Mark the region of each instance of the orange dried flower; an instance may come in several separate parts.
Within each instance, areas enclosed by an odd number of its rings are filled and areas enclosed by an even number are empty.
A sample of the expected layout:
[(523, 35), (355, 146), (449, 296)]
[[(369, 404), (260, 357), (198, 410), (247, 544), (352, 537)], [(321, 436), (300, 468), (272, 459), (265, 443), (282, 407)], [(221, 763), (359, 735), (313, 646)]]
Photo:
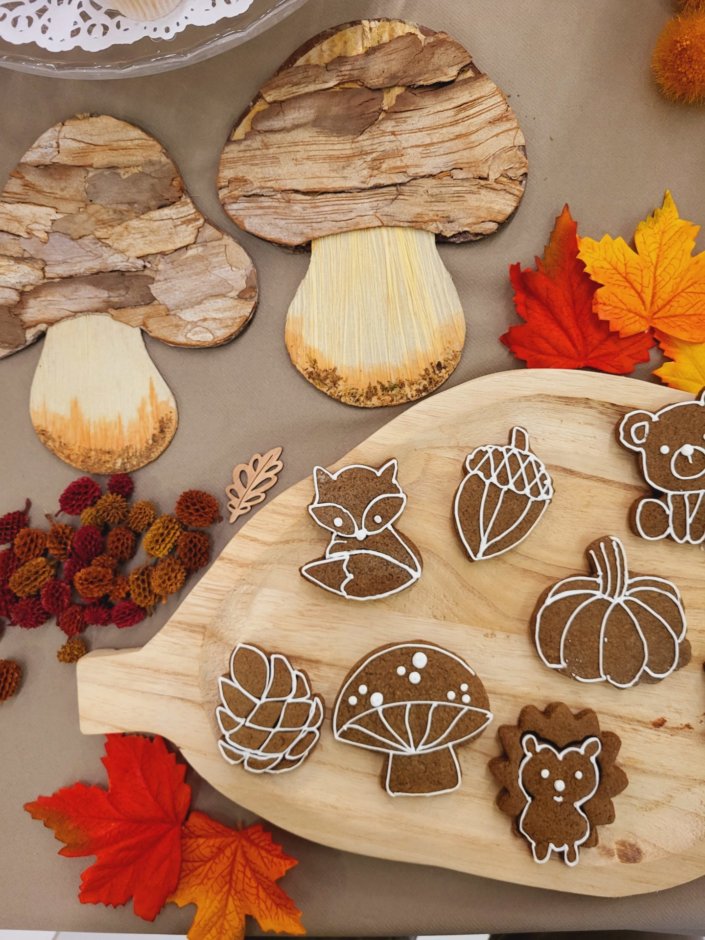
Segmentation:
[(69, 523), (53, 523), (47, 535), (47, 550), (53, 557), (59, 560), (63, 560), (67, 559), (70, 551), (74, 532), (74, 528)]
[(109, 532), (106, 541), (106, 552), (118, 561), (126, 561), (130, 559), (134, 556), (136, 549), (136, 538), (134, 533), (128, 528), (124, 526), (118, 526)]
[(134, 532), (140, 534), (146, 531), (157, 518), (157, 512), (153, 503), (147, 500), (142, 500), (135, 503), (130, 510), (127, 519), (127, 526)]
[(152, 565), (144, 565), (134, 569), (129, 576), (129, 581), (130, 593), (132, 598), (138, 606), (147, 609), (153, 608), (159, 599), (152, 589), (151, 580)]
[(175, 515), (178, 520), (185, 525), (200, 528), (206, 527), (221, 519), (218, 501), (207, 492), (193, 489), (184, 491), (178, 498), (175, 509)]
[(151, 586), (155, 594), (165, 600), (168, 595), (175, 593), (183, 586), (186, 576), (186, 570), (179, 560), (172, 557), (167, 557), (159, 560), (151, 570)]
[(676, 6), (684, 13), (691, 13), (705, 11), (705, 0), (677, 0)]
[(89, 651), (84, 640), (78, 636), (73, 636), (68, 638), (64, 644), (57, 652), (57, 658), (59, 662), (71, 664), (76, 662)]
[(150, 556), (161, 558), (169, 554), (175, 546), (182, 531), (181, 523), (172, 515), (162, 515), (150, 527), (143, 541), (143, 548)]
[(101, 567), (106, 568), (111, 571), (115, 570), (117, 563), (114, 557), (106, 553), (99, 554), (92, 560), (91, 564)]
[(44, 584), (54, 577), (54, 567), (52, 563), (43, 557), (30, 560), (17, 569), (9, 579), (9, 588), (19, 597), (27, 597), (38, 593)]
[(116, 603), (121, 600), (127, 597), (130, 592), (128, 576), (122, 574), (115, 577), (112, 587), (109, 594), (109, 599), (112, 603)]
[(0, 661), (0, 702), (5, 701), (17, 693), (22, 677), (22, 668), (16, 661), (4, 659)]
[(86, 624), (82, 606), (74, 604), (57, 616), (57, 625), (67, 636), (72, 637), (80, 633), (85, 629)]
[(98, 514), (95, 506), (90, 506), (83, 510), (80, 515), (80, 521), (82, 526), (99, 526)]
[(89, 566), (82, 569), (74, 576), (74, 585), (79, 594), (86, 599), (97, 599), (109, 594), (113, 586), (114, 579), (112, 570), (105, 566), (93, 563)]
[(652, 59), (652, 69), (657, 82), (665, 96), (672, 100), (689, 104), (705, 101), (705, 11), (687, 13), (669, 21), (660, 34), (654, 49)]
[(129, 507), (126, 498), (119, 493), (107, 492), (98, 500), (94, 507), (98, 525), (105, 525), (115, 526), (125, 521), (129, 513)]
[(16, 557), (22, 562), (28, 561), (43, 555), (47, 546), (47, 534), (42, 530), (28, 527), (24, 527), (16, 535), (12, 546)]
[(177, 557), (188, 571), (194, 571), (208, 564), (210, 557), (210, 537), (206, 532), (189, 531), (181, 533), (177, 545)]

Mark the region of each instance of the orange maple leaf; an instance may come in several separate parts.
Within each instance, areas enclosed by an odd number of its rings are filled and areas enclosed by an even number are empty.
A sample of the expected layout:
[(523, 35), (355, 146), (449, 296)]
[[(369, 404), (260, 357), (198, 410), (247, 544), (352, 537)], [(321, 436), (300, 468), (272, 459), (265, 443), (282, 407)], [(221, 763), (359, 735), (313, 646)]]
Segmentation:
[(71, 857), (97, 856), (97, 861), (83, 872), (79, 898), (83, 903), (101, 903), (113, 906), (122, 905), (132, 898), (135, 914), (147, 920), (153, 920), (177, 884), (180, 870), (182, 825), (188, 811), (191, 790), (184, 781), (185, 769), (167, 749), (162, 739), (137, 736), (108, 735), (106, 741), (106, 752), (103, 762), (108, 775), (109, 790), (79, 783), (25, 805), (25, 810), (53, 830), (57, 839), (65, 843), (59, 854)]
[(605, 235), (599, 242), (587, 237), (581, 237), (579, 255), (592, 279), (602, 285), (596, 292), (594, 303), (595, 313), (624, 337), (647, 331), (651, 326), (670, 336), (692, 342), (705, 342), (705, 251), (694, 256), (695, 240), (700, 227), (680, 217), (671, 193), (666, 191), (662, 206), (636, 227), (633, 250), (624, 239)]
[(171, 900), (180, 906), (195, 904), (198, 911), (188, 934), (189, 940), (241, 940), (244, 936), (246, 915), (254, 916), (262, 930), (300, 935), (306, 933), (300, 922), (301, 913), (288, 896), (275, 882), (298, 862), (285, 854), (260, 825), (253, 825), (240, 831), (224, 826), (201, 812), (193, 811), (183, 829), (181, 877)]
[(654, 372), (666, 385), (697, 395), (705, 388), (705, 343), (689, 343), (659, 334), (659, 344), (666, 357), (672, 361), (666, 362)]

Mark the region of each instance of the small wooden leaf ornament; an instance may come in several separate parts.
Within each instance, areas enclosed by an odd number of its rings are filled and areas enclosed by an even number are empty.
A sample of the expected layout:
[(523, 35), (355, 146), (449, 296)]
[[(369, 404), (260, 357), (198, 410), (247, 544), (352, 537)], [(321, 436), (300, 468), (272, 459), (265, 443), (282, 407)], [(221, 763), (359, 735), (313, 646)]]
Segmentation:
[(283, 468), (283, 462), (279, 459), (282, 453), (283, 447), (276, 447), (263, 454), (255, 453), (247, 464), (237, 464), (233, 470), (233, 483), (225, 489), (228, 497), (229, 520), (232, 524), (241, 516), (249, 513), (254, 506), (264, 501), (267, 491), (277, 483), (279, 474)]

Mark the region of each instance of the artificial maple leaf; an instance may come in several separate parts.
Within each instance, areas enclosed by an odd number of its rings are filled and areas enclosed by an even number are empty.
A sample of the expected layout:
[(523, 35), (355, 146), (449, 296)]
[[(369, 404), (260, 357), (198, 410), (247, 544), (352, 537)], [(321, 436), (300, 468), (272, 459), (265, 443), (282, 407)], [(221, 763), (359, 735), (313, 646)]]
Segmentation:
[(510, 267), (510, 277), (514, 290), (514, 301), (517, 313), (524, 323), (510, 328), (500, 339), (517, 358), (524, 360), (530, 368), (591, 368), (611, 373), (624, 374), (632, 371), (637, 363), (648, 360), (652, 339), (648, 334), (625, 339), (611, 331), (606, 323), (598, 319), (593, 312), (593, 299), (596, 288), (578, 257), (577, 225), (566, 204), (557, 218), (542, 260), (536, 257), (536, 270), (524, 269), (517, 263)]
[(83, 872), (79, 897), (82, 903), (101, 903), (114, 906), (124, 904), (132, 897), (135, 914), (147, 920), (154, 920), (178, 882), (181, 863), (181, 832), (190, 802), (190, 788), (184, 781), (185, 769), (167, 749), (162, 738), (149, 739), (139, 736), (107, 735), (104, 763), (108, 776), (109, 790), (79, 783), (25, 805), (27, 811), (54, 831), (56, 838), (65, 843), (59, 854), (71, 857), (97, 856), (97, 861)]
[(246, 915), (254, 916), (262, 930), (301, 935), (306, 933), (300, 922), (301, 913), (287, 895), (275, 882), (298, 862), (285, 854), (259, 824), (238, 831), (228, 827), (195, 810), (190, 815), (183, 831), (181, 877), (171, 900), (180, 906), (195, 904), (198, 911), (188, 934), (189, 940), (239, 940), (244, 937)]
[(659, 344), (666, 357), (672, 361), (667, 362), (654, 372), (666, 385), (697, 395), (705, 388), (705, 343), (690, 343), (658, 334)]
[(623, 336), (630, 336), (654, 328), (670, 336), (692, 342), (705, 342), (705, 252), (693, 256), (699, 226), (681, 218), (670, 192), (666, 191), (662, 206), (637, 226), (634, 238), (635, 251), (622, 239), (606, 235), (598, 242), (590, 238), (581, 237), (579, 256), (585, 264), (588, 274), (601, 285), (595, 294), (595, 313)]

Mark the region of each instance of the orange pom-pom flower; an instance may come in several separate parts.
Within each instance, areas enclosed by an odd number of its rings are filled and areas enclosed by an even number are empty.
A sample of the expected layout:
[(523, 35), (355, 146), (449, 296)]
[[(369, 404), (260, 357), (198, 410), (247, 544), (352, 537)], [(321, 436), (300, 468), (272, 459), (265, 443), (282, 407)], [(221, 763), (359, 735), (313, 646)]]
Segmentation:
[(705, 101), (705, 11), (687, 13), (668, 22), (660, 34), (653, 52), (652, 67), (656, 80), (664, 95), (671, 100), (690, 104)]
[(29, 527), (24, 527), (16, 535), (12, 545), (15, 554), (20, 561), (23, 562), (42, 556), (46, 550), (47, 546), (47, 533), (42, 530)]

